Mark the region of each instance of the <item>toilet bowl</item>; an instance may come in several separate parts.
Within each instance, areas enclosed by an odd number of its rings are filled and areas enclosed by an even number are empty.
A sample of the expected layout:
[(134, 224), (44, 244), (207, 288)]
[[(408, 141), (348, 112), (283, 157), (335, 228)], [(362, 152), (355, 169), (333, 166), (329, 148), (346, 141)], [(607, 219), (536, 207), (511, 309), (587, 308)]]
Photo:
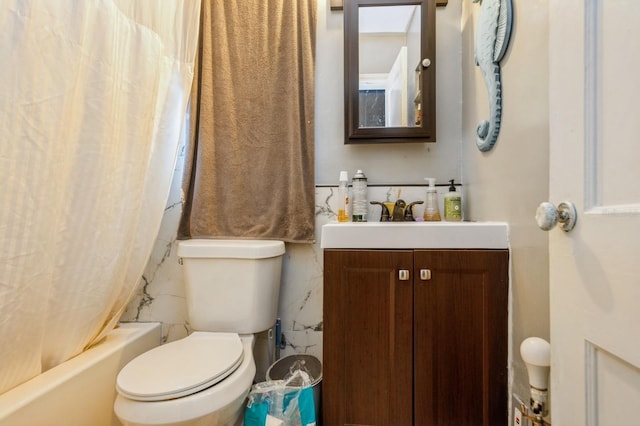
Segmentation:
[(185, 240), (178, 243), (178, 253), (183, 265), (189, 322), (193, 332), (185, 338), (159, 346), (135, 358), (122, 369), (117, 378), (117, 395), (114, 407), (115, 414), (125, 426), (147, 426), (238, 425), (242, 424), (246, 399), (256, 375), (256, 366), (253, 354), (255, 334), (271, 328), (276, 321), (284, 243), (280, 241), (236, 240)]
[[(256, 369), (252, 353), (254, 335), (237, 335), (226, 333), (200, 333), (196, 332), (183, 339), (160, 346), (138, 357), (124, 368), (118, 376), (117, 383), (118, 394), (114, 406), (115, 413), (125, 426), (160, 425), (228, 425), (241, 424), (245, 406), (245, 400), (253, 381)], [(212, 357), (212, 362), (204, 362), (207, 356)]]

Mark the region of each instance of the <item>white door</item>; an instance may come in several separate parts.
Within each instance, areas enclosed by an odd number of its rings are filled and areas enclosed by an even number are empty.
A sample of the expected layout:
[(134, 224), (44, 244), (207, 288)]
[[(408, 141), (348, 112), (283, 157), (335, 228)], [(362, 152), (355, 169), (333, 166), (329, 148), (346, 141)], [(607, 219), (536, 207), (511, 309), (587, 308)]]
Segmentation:
[(550, 18), (550, 201), (555, 204), (565, 200), (575, 203), (578, 214), (577, 224), (573, 231), (566, 233), (557, 228), (550, 231), (551, 399), (551, 421), (553, 425), (599, 425), (603, 426), (640, 425), (640, 387), (640, 0), (551, 0), (549, 4)]
[(403, 127), (407, 125), (407, 46), (402, 46), (389, 72), (386, 84), (385, 93), (386, 106), (385, 113), (386, 121), (385, 125), (388, 127)]

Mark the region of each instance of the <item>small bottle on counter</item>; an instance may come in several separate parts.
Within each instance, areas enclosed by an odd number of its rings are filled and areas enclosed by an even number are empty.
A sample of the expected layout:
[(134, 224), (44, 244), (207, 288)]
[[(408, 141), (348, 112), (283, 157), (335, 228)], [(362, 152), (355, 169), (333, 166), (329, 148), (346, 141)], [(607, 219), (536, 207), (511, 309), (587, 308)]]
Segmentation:
[(462, 221), (462, 202), (460, 194), (456, 190), (454, 183), (454, 179), (452, 179), (448, 182), (450, 182), (449, 192), (444, 196), (444, 213), (446, 221)]
[(357, 171), (352, 180), (352, 222), (367, 222), (368, 198), (367, 178), (364, 174), (362, 170), (357, 170)]
[(348, 171), (341, 171), (340, 173), (338, 191), (338, 211), (337, 216), (338, 222), (349, 222), (349, 200), (348, 177)]
[(435, 185), (435, 178), (425, 178), (429, 185), (426, 191), (425, 207), (423, 217), (424, 221), (440, 221), (441, 219), (438, 202), (438, 196), (437, 191)]

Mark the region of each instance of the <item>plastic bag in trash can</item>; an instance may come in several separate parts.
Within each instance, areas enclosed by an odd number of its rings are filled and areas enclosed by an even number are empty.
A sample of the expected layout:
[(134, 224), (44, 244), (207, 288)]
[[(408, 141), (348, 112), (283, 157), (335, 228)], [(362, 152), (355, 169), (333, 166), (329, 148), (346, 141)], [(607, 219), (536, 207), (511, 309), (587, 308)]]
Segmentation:
[(316, 417), (313, 390), (311, 386), (312, 379), (302, 364), (293, 365), (290, 370), (290, 374), (283, 380), (273, 380), (255, 384), (249, 394), (247, 406), (245, 410), (244, 421), (244, 426), (316, 426)]

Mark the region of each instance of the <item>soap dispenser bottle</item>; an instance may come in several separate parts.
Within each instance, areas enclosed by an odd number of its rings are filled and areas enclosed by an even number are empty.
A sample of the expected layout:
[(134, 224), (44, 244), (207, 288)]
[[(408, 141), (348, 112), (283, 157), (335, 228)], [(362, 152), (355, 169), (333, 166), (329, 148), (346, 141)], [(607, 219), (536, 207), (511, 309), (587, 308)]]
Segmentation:
[(338, 211), (337, 216), (338, 222), (349, 222), (349, 207), (348, 171), (341, 171), (339, 176), (338, 197)]
[(456, 190), (454, 183), (454, 179), (452, 179), (448, 182), (450, 182), (449, 192), (444, 196), (444, 213), (446, 221), (462, 221), (462, 202), (460, 194)]
[(425, 206), (423, 217), (424, 221), (440, 221), (441, 219), (438, 203), (438, 196), (435, 185), (435, 178), (425, 178), (429, 185), (426, 191), (426, 195)]

